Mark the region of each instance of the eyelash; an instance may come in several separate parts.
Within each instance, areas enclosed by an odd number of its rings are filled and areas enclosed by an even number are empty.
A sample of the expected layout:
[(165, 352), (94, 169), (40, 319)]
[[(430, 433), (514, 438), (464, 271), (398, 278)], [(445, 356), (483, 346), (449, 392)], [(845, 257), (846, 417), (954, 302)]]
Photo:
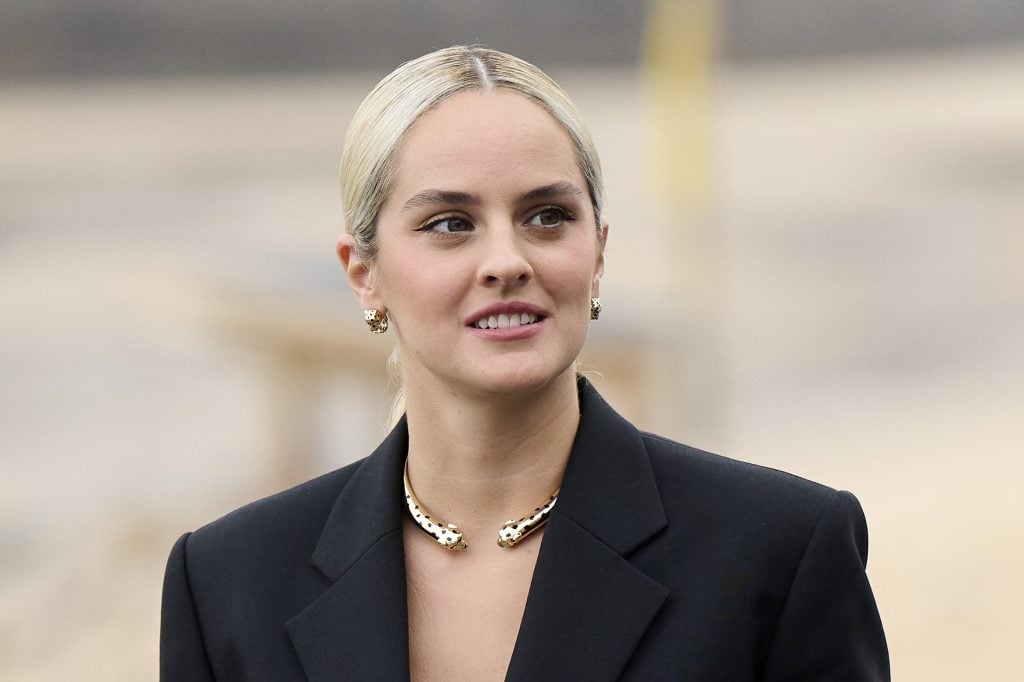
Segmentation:
[(454, 237), (470, 230), (455, 232), (439, 232), (434, 230), (435, 227), (447, 221), (459, 220), (471, 225), (470, 221), (458, 215), (445, 215), (430, 221), (421, 227), (417, 228), (416, 231), (429, 233), (444, 238)]
[[(576, 219), (575, 215), (563, 208), (558, 206), (548, 206), (537, 211), (531, 216), (530, 220), (535, 219), (541, 215), (549, 212), (557, 214), (559, 217), (559, 224), (574, 222)], [(557, 227), (555, 226), (539, 226), (546, 228)]]
[[(473, 230), (438, 232), (433, 229), (446, 221), (461, 220), (472, 227), (472, 222), (458, 215), (445, 215), (437, 218), (416, 229), (416, 231), (429, 233), (442, 238), (450, 238)], [(555, 225), (540, 225), (536, 226), (546, 231), (554, 229), (564, 223), (574, 222), (576, 218), (574, 214), (564, 208), (552, 205), (544, 207), (534, 212), (530, 217), (527, 222), (531, 221), (543, 214), (551, 212), (557, 214), (559, 218), (559, 223)]]

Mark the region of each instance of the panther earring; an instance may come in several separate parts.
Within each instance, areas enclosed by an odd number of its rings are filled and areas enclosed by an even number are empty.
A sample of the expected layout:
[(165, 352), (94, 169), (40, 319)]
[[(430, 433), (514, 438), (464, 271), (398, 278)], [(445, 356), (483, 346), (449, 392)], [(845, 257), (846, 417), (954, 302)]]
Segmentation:
[(389, 321), (387, 313), (373, 309), (366, 309), (364, 312), (364, 318), (371, 332), (377, 334), (382, 334), (388, 329)]
[(590, 317), (591, 320), (598, 320), (600, 316), (602, 310), (602, 306), (601, 302), (599, 298), (591, 298)]

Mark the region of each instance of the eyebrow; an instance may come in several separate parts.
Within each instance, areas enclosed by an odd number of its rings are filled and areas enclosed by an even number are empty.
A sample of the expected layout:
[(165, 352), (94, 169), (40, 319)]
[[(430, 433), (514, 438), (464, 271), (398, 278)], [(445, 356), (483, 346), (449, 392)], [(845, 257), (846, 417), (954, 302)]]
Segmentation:
[[(404, 203), (403, 211), (425, 206), (448, 205), (467, 205), (476, 206), (482, 203), (479, 196), (465, 192), (433, 189), (426, 189), (415, 194)], [(563, 196), (583, 196), (583, 191), (574, 183), (567, 181), (559, 181), (554, 183), (532, 189), (517, 197), (516, 203)]]
[(481, 203), (479, 197), (465, 192), (440, 190), (434, 189), (428, 189), (419, 192), (406, 201), (403, 206), (403, 210), (408, 210), (424, 206), (445, 205), (455, 204), (464, 205), (478, 205)]
[(575, 184), (571, 182), (563, 180), (552, 184), (536, 188), (527, 192), (519, 197), (519, 201), (527, 201), (557, 197), (568, 196), (579, 197), (584, 195), (583, 191)]

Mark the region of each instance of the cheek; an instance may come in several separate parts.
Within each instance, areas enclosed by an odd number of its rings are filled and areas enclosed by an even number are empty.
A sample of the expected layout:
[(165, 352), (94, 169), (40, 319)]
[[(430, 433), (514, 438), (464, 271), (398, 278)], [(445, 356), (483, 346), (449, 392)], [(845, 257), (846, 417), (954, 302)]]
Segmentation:
[(550, 259), (546, 264), (544, 269), (547, 273), (549, 281), (563, 290), (566, 295), (575, 294), (581, 298), (589, 298), (591, 289), (596, 272), (596, 263), (597, 255), (593, 244), (582, 243), (575, 248), (568, 250), (559, 257)]
[(378, 291), (387, 301), (389, 307), (393, 307), (406, 297), (410, 291), (415, 291), (419, 283), (415, 281), (420, 272), (416, 267), (416, 254), (399, 240), (389, 234), (382, 231), (376, 269)]
[(465, 290), (465, 273), (453, 259), (431, 259), (418, 252), (415, 257), (403, 258), (397, 252), (391, 259), (381, 262), (379, 285), (379, 291), (386, 306), (398, 318), (408, 318), (407, 325), (414, 324), (416, 320), (429, 318), (432, 312), (442, 313), (447, 312), (458, 303)]

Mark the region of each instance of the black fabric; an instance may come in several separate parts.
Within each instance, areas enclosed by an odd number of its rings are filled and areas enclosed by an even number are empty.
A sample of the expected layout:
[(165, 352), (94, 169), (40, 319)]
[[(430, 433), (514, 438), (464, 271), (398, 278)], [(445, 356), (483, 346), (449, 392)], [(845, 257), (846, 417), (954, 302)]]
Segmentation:
[[(855, 497), (791, 475), (709, 454), (637, 430), (613, 411), (587, 382), (580, 380), (581, 421), (556, 507), (545, 533), (507, 679), (515, 681), (558, 680), (709, 680), (780, 682), (784, 680), (889, 680), (888, 651), (864, 568), (867, 556), (866, 523)], [(161, 681), (405, 680), (409, 676), (401, 475), (409, 435), (403, 421), (369, 458), (269, 498), (254, 503), (181, 538), (172, 550), (165, 580), (161, 640)]]

